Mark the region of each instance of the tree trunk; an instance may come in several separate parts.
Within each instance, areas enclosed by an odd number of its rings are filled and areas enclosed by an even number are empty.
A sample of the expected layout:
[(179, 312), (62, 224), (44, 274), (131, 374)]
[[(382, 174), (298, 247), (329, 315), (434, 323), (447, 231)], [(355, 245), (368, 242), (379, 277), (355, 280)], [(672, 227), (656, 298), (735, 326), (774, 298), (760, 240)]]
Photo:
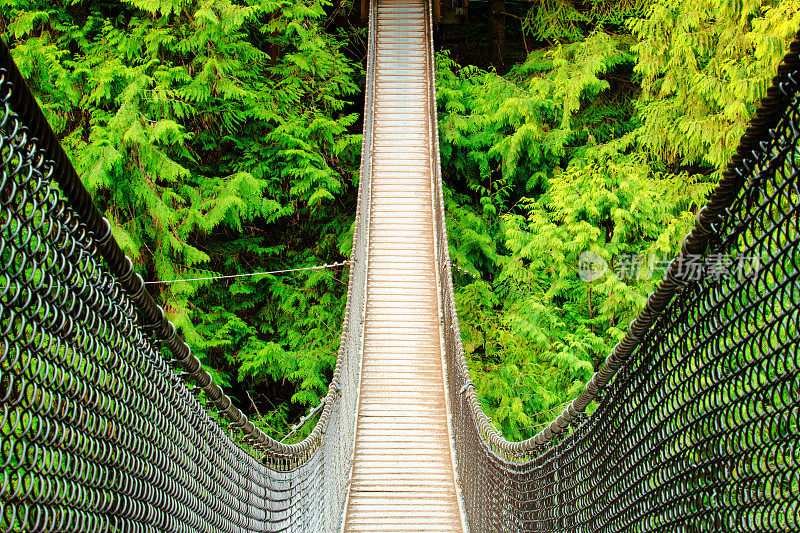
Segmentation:
[(505, 0), (491, 0), (490, 4), (492, 28), (491, 53), (490, 55), (492, 64), (499, 73), (505, 72), (502, 54), (505, 44)]

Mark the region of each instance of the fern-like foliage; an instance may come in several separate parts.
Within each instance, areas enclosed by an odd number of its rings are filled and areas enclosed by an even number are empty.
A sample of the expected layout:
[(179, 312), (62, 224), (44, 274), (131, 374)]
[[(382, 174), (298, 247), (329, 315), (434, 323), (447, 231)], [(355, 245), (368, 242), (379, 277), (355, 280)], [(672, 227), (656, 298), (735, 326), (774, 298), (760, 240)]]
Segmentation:
[(789, 41), (800, 25), (800, 2), (748, 0), (734, 2), (727, 0), (655, 0), (644, 17), (628, 19), (627, 24), (638, 41), (634, 49), (638, 56), (636, 72), (641, 79), (642, 97), (638, 103), (639, 115), (644, 123), (640, 136), (649, 151), (668, 164), (699, 167), (718, 172), (732, 155), (757, 103), (765, 94), (778, 63), (785, 53)]
[[(343, 54), (349, 36), (325, 33), (327, 0), (93, 0), (62, 4), (39, 0), (4, 0), (0, 26), (11, 39), (12, 52), (98, 204), (112, 223), (118, 240), (146, 279), (165, 280), (270, 270), (342, 260), (339, 243), (349, 238), (350, 214), (360, 150), (360, 135), (350, 133), (358, 117), (349, 110), (349, 99), (359, 91), (360, 66)], [(217, 380), (233, 387), (241, 407), (280, 434), (303, 408), (317, 403), (325, 392), (337, 350), (347, 271), (309, 274), (251, 277), (222, 282), (184, 282), (155, 287), (163, 306)]]
[[(672, 257), (732, 152), (800, 22), (799, 2), (737, 2), (730, 0), (571, 3), (567, 0), (543, 0), (532, 7), (528, 17), (529, 28), (552, 45), (534, 51), (505, 77), (471, 67), (460, 67), (445, 54), (438, 56), (438, 90), (441, 152), (447, 186), (446, 201), (452, 260), (481, 281), (455, 272), (462, 338), (483, 407), (507, 438), (525, 439), (545, 427), (582, 388), (642, 308), (658, 280), (666, 258)], [(577, 275), (580, 254), (588, 250), (609, 264), (608, 274), (587, 283)], [(623, 275), (620, 262), (636, 256), (636, 276)]]

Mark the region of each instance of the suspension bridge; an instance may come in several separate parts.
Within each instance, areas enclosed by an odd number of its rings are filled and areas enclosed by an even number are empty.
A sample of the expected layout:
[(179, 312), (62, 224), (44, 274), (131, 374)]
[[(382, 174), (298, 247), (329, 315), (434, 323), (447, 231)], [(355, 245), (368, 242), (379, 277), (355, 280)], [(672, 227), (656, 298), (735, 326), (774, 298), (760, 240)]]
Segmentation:
[[(318, 422), (309, 436), (297, 444), (278, 443), (258, 429), (211, 378), (154, 301), (89, 196), (4, 46), (0, 44), (0, 340), (0, 463), (0, 531), (353, 532), (738, 531), (800, 531), (800, 421), (798, 208), (800, 41), (794, 41), (725, 174), (646, 307), (577, 399), (549, 426), (525, 442), (506, 442), (480, 409), (461, 344), (452, 283), (438, 151), (431, 4), (422, 0), (381, 0), (371, 4), (363, 150), (346, 310), (336, 368)], [(724, 278), (689, 278), (684, 263), (701, 253), (759, 258), (758, 272)]]

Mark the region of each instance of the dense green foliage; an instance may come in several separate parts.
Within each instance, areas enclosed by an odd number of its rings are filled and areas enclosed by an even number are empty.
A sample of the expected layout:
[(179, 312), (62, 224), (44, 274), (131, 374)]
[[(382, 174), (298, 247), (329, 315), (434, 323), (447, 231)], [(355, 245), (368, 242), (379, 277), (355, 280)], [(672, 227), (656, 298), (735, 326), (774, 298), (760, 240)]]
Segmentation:
[[(674, 253), (735, 146), (800, 21), (800, 1), (667, 0), (535, 1), (522, 27), (541, 45), (506, 76), (456, 64), (445, 51), (437, 56), (441, 146), (452, 260), (480, 280), (454, 272), (465, 347), (483, 406), (509, 439), (530, 437), (578, 393), (637, 314), (657, 282), (657, 261)], [(333, 29), (331, 0), (81, 0), (59, 3), (43, 0), (0, 0), (0, 29), (11, 44), (15, 58), (120, 241), (146, 279), (167, 280), (274, 270), (343, 260), (349, 251), (360, 145), (356, 99), (364, 75), (346, 48), (358, 42), (356, 31)], [(212, 373), (262, 425), (280, 436), (306, 406), (315, 405), (324, 393), (336, 352), (344, 303), (346, 270), (155, 285), (155, 294)], [(588, 249), (614, 265), (626, 253), (646, 256), (645, 274), (630, 280), (614, 272), (588, 283), (577, 275), (578, 256)]]
[[(342, 53), (351, 36), (323, 32), (329, 1), (251, 0), (153, 0), (54, 2), (43, 0), (3, 0), (0, 27), (10, 40), (16, 62), (29, 81), (97, 203), (111, 221), (116, 237), (146, 279), (166, 280), (263, 271), (341, 261), (348, 254), (361, 136), (350, 132), (359, 115), (349, 111), (348, 100), (359, 91), (360, 67)], [(186, 282), (156, 286), (155, 294), (217, 380), (233, 388), (246, 410), (282, 432), (304, 405), (314, 405), (325, 392), (337, 350), (347, 273), (340, 270), (287, 276), (268, 275), (217, 282)], [(290, 413), (290, 399), (298, 406)]]
[[(528, 18), (532, 35), (555, 43), (533, 53), (505, 77), (471, 67), (461, 68), (441, 53), (438, 83), (443, 168), (449, 188), (447, 203), (453, 261), (482, 281), (455, 274), (464, 345), (484, 408), (508, 438), (531, 437), (560, 412), (598, 368), (655, 287), (667, 259), (676, 253), (700, 206), (726, 164), (800, 21), (800, 2), (654, 0), (649, 2), (606, 1), (587, 4), (542, 1), (532, 8)], [(587, 283), (577, 275), (581, 252), (592, 251), (610, 264), (609, 273)], [(639, 274), (627, 280), (623, 259), (641, 255)]]

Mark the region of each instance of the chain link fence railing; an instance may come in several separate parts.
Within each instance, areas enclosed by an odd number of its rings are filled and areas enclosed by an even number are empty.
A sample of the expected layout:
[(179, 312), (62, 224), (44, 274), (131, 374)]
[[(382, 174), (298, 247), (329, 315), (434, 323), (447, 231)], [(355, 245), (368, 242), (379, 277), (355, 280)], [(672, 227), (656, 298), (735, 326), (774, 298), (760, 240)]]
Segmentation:
[[(800, 287), (800, 195), (798, 138), (800, 134), (800, 41), (795, 40), (729, 167), (662, 282), (628, 332), (578, 398), (551, 425), (529, 440), (511, 443), (502, 438), (481, 409), (469, 372), (460, 336), (451, 276), (441, 184), (435, 210), (441, 278), (448, 380), (458, 474), (471, 533), (571, 531), (645, 532), (756, 531), (800, 531)], [(701, 257), (757, 258), (758, 270), (691, 280), (689, 263)], [(429, 100), (435, 128), (435, 86)], [(597, 403), (591, 415), (584, 414), (592, 401)]]
[[(143, 281), (112, 237), (109, 225), (99, 214), (13, 62), (6, 44), (0, 42), (0, 409), (0, 460), (4, 471), (0, 487), (0, 531), (135, 531), (218, 532), (275, 531), (318, 532), (339, 530), (352, 462), (366, 281), (371, 161), (371, 100), (366, 101), (364, 147), (346, 309), (338, 358), (321, 417), (310, 435), (298, 444), (283, 444), (268, 437), (240, 411), (210, 377), (145, 290)], [(202, 392), (212, 409), (209, 413), (184, 383), (186, 379)], [(161, 348), (166, 346), (173, 359), (165, 360)]]

